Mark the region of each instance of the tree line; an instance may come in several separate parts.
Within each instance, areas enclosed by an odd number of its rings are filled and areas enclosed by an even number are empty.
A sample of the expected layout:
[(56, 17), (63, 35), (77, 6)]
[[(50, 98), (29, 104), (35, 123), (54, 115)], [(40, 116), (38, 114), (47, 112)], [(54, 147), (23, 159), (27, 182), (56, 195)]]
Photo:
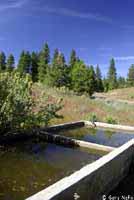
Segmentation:
[(27, 73), (31, 75), (33, 82), (40, 82), (45, 84), (51, 87), (59, 87), (57, 88), (65, 87), (69, 89), (74, 91), (75, 93), (80, 94), (86, 93), (91, 96), (94, 92), (99, 92), (108, 91), (113, 89), (134, 86), (134, 64), (131, 65), (129, 69), (127, 78), (123, 77), (118, 77), (114, 58), (111, 59), (108, 71), (107, 76), (103, 78), (101, 72), (99, 65), (95, 67), (91, 65), (92, 66), (87, 66), (77, 55), (74, 49), (71, 51), (70, 58), (68, 63), (66, 62), (64, 54), (57, 49), (55, 49), (51, 60), (50, 53), (50, 48), (46, 42), (40, 52), (36, 52), (22, 51), (20, 55), (19, 60), (17, 66), (15, 66), (15, 59), (12, 53), (6, 59), (5, 53), (0, 51), (0, 72), (9, 71), (7, 72), (17, 71), (21, 74)]

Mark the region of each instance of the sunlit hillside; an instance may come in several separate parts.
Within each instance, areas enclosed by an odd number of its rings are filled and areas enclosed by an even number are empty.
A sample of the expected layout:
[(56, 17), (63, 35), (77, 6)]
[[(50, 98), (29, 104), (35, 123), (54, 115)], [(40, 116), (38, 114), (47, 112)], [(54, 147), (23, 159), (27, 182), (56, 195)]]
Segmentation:
[[(42, 92), (43, 90), (48, 95), (49, 101), (57, 101), (61, 99), (63, 99), (63, 105), (64, 105), (61, 111), (59, 112), (65, 117), (62, 119), (55, 119), (57, 120), (50, 122), (54, 124), (56, 124), (66, 122), (79, 120), (86, 119), (88, 120), (92, 118), (93, 115), (96, 115), (98, 121), (108, 122), (109, 118), (112, 119), (117, 122), (116, 123), (129, 125), (133, 125), (134, 113), (134, 108), (133, 104), (130, 103), (130, 104), (125, 101), (119, 102), (116, 100), (121, 99), (123, 100), (126, 99), (128, 100), (131, 99), (130, 94), (133, 95), (134, 88), (126, 89), (122, 89), (114, 90), (108, 93), (99, 93), (100, 97), (104, 95), (109, 98), (109, 100), (105, 100), (100, 98), (93, 99), (95, 98), (90, 99), (87, 95), (78, 96), (71, 92), (63, 88), (59, 90), (57, 89), (47, 88), (42, 85), (38, 84), (34, 84), (34, 91), (38, 94)], [(126, 92), (129, 91), (128, 93)]]
[(96, 93), (94, 96), (98, 98), (111, 99), (116, 100), (120, 101), (119, 100), (128, 102), (129, 103), (134, 103), (134, 87), (130, 87), (130, 88), (117, 89), (110, 91), (106, 93)]

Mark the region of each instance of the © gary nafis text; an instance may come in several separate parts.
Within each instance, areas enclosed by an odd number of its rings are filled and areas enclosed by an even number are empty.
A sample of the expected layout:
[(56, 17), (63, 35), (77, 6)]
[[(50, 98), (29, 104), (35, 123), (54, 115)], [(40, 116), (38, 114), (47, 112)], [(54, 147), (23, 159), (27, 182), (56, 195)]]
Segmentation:
[(109, 195), (110, 196), (103, 195), (102, 198), (102, 200), (134, 200), (134, 196), (128, 195), (115, 196)]

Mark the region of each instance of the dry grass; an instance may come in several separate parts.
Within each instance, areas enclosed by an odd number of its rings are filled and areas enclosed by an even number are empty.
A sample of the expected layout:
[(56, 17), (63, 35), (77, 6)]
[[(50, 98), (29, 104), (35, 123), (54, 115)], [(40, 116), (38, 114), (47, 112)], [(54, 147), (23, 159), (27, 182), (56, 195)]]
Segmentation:
[(108, 92), (109, 93), (101, 93), (99, 94), (100, 93), (95, 94), (95, 96), (109, 99), (118, 100), (122, 100), (129, 101), (134, 103), (134, 87), (130, 87), (132, 88), (126, 88), (113, 90)]
[[(85, 95), (81, 96), (77, 96), (70, 92), (64, 89), (63, 90), (59, 90), (50, 88), (47, 88), (39, 84), (34, 86), (35, 91), (39, 94), (43, 91), (48, 95), (50, 101), (54, 101), (54, 102), (61, 98), (63, 99), (64, 108), (59, 112), (65, 117), (62, 119), (54, 120), (50, 123), (55, 124), (79, 120), (89, 120), (90, 117), (93, 112), (97, 117), (99, 121), (101, 121), (105, 122), (107, 117), (111, 117), (114, 119), (116, 119), (117, 123), (121, 124), (130, 125), (134, 125), (134, 105), (125, 103), (123, 102), (109, 101), (95, 100), (91, 99)], [(126, 97), (128, 100), (127, 95), (127, 91), (128, 89), (124, 89), (120, 90), (115, 90), (105, 95), (109, 95), (113, 96), (118, 99), (122, 97), (122, 99)], [(134, 92), (134, 88), (129, 88), (130, 94), (133, 90)]]

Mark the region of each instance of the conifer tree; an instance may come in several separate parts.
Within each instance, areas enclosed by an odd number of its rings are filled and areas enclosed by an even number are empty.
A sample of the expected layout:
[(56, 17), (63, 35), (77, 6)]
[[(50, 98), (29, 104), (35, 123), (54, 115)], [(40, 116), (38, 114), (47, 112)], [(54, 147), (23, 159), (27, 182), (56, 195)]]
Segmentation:
[(99, 65), (97, 65), (96, 70), (96, 85), (97, 83), (96, 88), (96, 92), (100, 92), (104, 91), (104, 89), (102, 79), (101, 71), (99, 67)]
[(70, 55), (70, 57), (69, 62), (67, 70), (68, 72), (67, 71), (68, 75), (68, 80), (69, 84), (68, 85), (69, 89), (72, 89), (72, 85), (71, 72), (77, 61), (80, 62), (80, 61), (77, 57), (76, 52), (73, 48)]
[(127, 80), (128, 86), (134, 86), (134, 64), (132, 64), (129, 69)]
[(68, 82), (67, 69), (65, 58), (63, 54), (61, 52), (60, 54), (57, 48), (54, 53), (53, 61), (52, 62), (52, 66), (50, 72), (50, 80), (51, 78), (50, 82), (51, 86), (60, 87), (67, 86)]
[(11, 72), (13, 70), (15, 66), (15, 60), (13, 55), (11, 53), (7, 59), (6, 67), (7, 71)]
[(72, 88), (77, 94), (81, 94), (85, 93), (89, 94), (90, 97), (93, 94), (96, 83), (95, 77), (95, 73), (93, 67), (91, 66), (90, 68), (85, 65), (83, 61), (77, 61), (74, 66), (71, 73), (72, 81)]
[(39, 57), (37, 53), (36, 52), (32, 52), (31, 57), (31, 73), (33, 82), (37, 82), (38, 80), (38, 67)]
[(5, 52), (0, 52), (0, 71), (2, 71), (6, 69), (6, 57), (4, 53)]
[(49, 68), (50, 56), (50, 52), (49, 47), (47, 43), (46, 42), (43, 48), (40, 53), (39, 57), (38, 70), (38, 79), (40, 82), (44, 82), (46, 77), (47, 71), (48, 66)]
[(83, 61), (78, 61), (80, 62), (76, 62), (73, 68), (71, 73), (72, 83), (72, 88), (74, 91), (75, 92), (79, 94), (82, 94), (86, 92), (86, 87), (85, 89), (86, 85), (87, 77), (86, 78), (87, 74), (86, 67)]
[(69, 64), (72, 68), (77, 60), (76, 51), (73, 49), (72, 49), (70, 57), (70, 58)]
[(87, 68), (88, 74), (88, 92), (90, 96), (96, 91), (97, 86), (96, 75), (94, 69), (94, 68), (91, 64), (91, 66)]
[(120, 76), (118, 79), (118, 88), (122, 88), (126, 87), (126, 79), (124, 77)]
[(104, 77), (103, 82), (104, 92), (108, 92), (109, 88), (109, 84), (108, 79)]
[(30, 73), (31, 65), (31, 57), (29, 51), (24, 52), (26, 51), (22, 51), (22, 52), (19, 59), (18, 66), (18, 70), (21, 74), (26, 73)]
[(57, 49), (55, 49), (54, 52), (52, 63), (53, 65), (57, 63), (57, 61), (59, 54), (59, 50)]
[(116, 71), (115, 62), (113, 58), (110, 60), (110, 65), (108, 73), (108, 78), (109, 86), (109, 90), (111, 90), (117, 88), (117, 75)]

